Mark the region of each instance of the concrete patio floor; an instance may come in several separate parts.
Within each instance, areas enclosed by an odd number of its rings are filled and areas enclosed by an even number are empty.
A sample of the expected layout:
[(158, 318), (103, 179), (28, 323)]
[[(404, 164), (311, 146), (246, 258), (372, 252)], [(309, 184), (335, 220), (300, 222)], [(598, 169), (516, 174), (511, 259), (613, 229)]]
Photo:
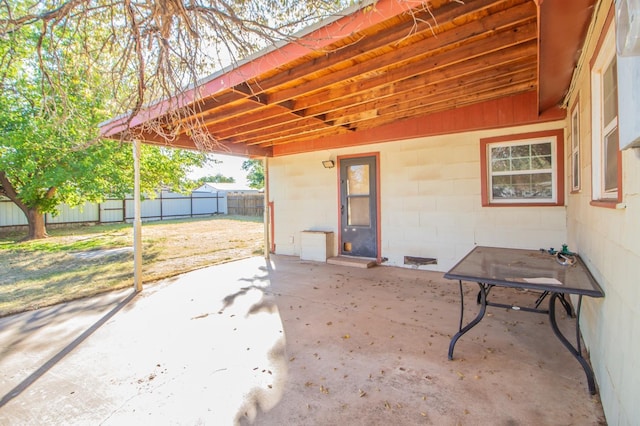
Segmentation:
[[(583, 369), (553, 335), (545, 315), (490, 308), (488, 316), (457, 343), (454, 361), (446, 359), (450, 336), (458, 330), (459, 306), (458, 283), (442, 279), (442, 273), (387, 267), (360, 269), (302, 261), (295, 257), (273, 256), (269, 263), (262, 258), (252, 258), (199, 270), (148, 287), (138, 296), (126, 290), (0, 319), (0, 424), (157, 424), (360, 425), (555, 424), (596, 425), (605, 423), (599, 399), (589, 395)], [(530, 305), (536, 297), (529, 292), (504, 292), (504, 300)], [(572, 334), (575, 319), (559, 318), (562, 329)], [(473, 302), (477, 286), (465, 286), (465, 300)], [(466, 319), (477, 313), (475, 303), (466, 304)]]

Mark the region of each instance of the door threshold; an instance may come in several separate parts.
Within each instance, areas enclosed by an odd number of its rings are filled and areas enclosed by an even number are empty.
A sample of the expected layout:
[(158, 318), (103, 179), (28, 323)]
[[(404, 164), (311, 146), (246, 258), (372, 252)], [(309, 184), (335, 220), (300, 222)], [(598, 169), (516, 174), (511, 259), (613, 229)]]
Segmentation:
[(376, 266), (377, 262), (375, 258), (355, 257), (351, 256), (339, 255), (340, 256), (331, 257), (327, 259), (327, 263), (335, 265), (346, 266), (361, 268), (370, 268)]

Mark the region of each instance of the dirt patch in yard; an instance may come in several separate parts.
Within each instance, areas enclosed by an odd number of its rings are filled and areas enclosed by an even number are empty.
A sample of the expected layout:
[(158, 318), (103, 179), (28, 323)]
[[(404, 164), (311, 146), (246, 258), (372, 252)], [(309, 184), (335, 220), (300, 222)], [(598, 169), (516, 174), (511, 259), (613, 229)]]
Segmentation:
[[(51, 236), (43, 241), (17, 242), (21, 236), (17, 234), (0, 236), (0, 316), (41, 307), (133, 285), (133, 254), (132, 249), (133, 233), (131, 224), (117, 224), (105, 226), (88, 226), (50, 230)], [(261, 218), (225, 217), (144, 223), (142, 229), (143, 251), (143, 281), (147, 283), (218, 263), (263, 254), (264, 230)]]

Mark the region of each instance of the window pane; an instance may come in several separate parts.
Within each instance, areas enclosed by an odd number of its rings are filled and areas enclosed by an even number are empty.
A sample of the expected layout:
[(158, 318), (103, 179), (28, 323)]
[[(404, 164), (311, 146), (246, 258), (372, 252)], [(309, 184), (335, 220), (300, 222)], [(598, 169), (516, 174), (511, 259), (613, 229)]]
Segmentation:
[(531, 188), (530, 189), (531, 193), (531, 197), (536, 198), (552, 198), (552, 174), (550, 173), (532, 174)]
[(533, 156), (550, 156), (551, 154), (551, 143), (537, 143), (539, 144), (535, 144), (531, 145), (531, 151)]
[(502, 147), (492, 147), (491, 150), (491, 158), (494, 159), (500, 159), (509, 158), (510, 156), (510, 147), (506, 146)]
[(516, 175), (512, 177), (512, 184), (515, 194), (517, 198), (526, 198), (530, 195), (531, 179), (531, 175)]
[(493, 198), (502, 199), (507, 199), (515, 197), (515, 192), (512, 186), (511, 181), (511, 176), (498, 176), (493, 178), (492, 192)]
[(618, 129), (616, 128), (605, 137), (604, 168), (604, 191), (617, 191), (618, 161), (617, 159), (619, 143), (618, 138)]
[(579, 161), (579, 151), (577, 151), (573, 153), (572, 158), (572, 185), (573, 189), (578, 189), (580, 185), (579, 176), (580, 178)]
[(572, 131), (571, 135), (572, 141), (572, 147), (573, 149), (577, 149), (579, 144), (579, 127), (578, 129), (579, 124), (577, 111), (576, 110), (572, 116)]
[(529, 158), (526, 158), (522, 159), (513, 159), (512, 162), (512, 170), (530, 170), (531, 168), (531, 163)]
[(513, 146), (511, 149), (511, 153), (512, 157), (529, 157), (530, 155), (530, 145), (516, 145), (518, 146)]
[(347, 167), (347, 177), (348, 181), (347, 190), (348, 195), (368, 195), (370, 186), (369, 185), (369, 165), (354, 165)]
[(572, 124), (571, 139), (572, 148), (571, 157), (571, 165), (572, 171), (571, 175), (572, 183), (571, 189), (575, 191), (580, 189), (580, 146), (579, 123), (579, 107), (577, 106), (573, 110), (571, 120)]
[(603, 77), (603, 118), (605, 128), (617, 115), (617, 66), (614, 58), (605, 71)]
[(370, 226), (370, 218), (369, 197), (348, 197), (348, 224), (351, 226)]
[(551, 169), (552, 162), (551, 160), (551, 156), (547, 156), (543, 157), (533, 157), (532, 160), (532, 169), (536, 170), (545, 169)]
[(493, 178), (492, 194), (494, 198), (507, 199), (545, 199), (552, 198), (552, 173), (534, 173), (532, 174), (525, 174), (497, 176)]
[(492, 172), (509, 171), (510, 169), (510, 164), (509, 160), (497, 160), (492, 162)]
[(519, 175), (514, 177), (513, 182), (516, 195), (519, 198), (529, 198), (532, 196), (531, 183), (531, 175)]

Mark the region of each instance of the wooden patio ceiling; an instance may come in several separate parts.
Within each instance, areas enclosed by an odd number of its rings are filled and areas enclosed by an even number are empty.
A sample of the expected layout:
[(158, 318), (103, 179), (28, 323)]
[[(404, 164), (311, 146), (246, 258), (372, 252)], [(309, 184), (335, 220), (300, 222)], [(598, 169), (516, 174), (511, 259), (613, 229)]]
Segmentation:
[[(418, 3), (399, 0), (379, 0), (376, 5), (304, 35), (303, 42), (264, 54), (234, 70), (213, 76), (200, 86), (201, 100), (192, 104), (195, 114), (186, 119), (192, 123), (195, 118), (217, 142), (214, 151), (271, 156), (275, 147), (361, 132), (405, 120), (495, 99), (531, 92), (536, 93), (539, 113), (558, 106), (566, 92), (589, 21), (594, 0), (467, 0), (430, 0), (428, 10), (408, 10), (408, 5)], [(165, 101), (133, 121), (135, 137), (149, 143), (164, 144), (164, 140), (143, 125), (146, 121), (161, 118), (170, 104)], [(180, 121), (164, 124), (164, 131), (173, 133), (172, 146), (194, 149), (195, 143)], [(124, 134), (116, 119), (102, 125), (103, 135), (116, 139)], [(552, 19), (559, 9), (563, 15), (554, 17), (563, 25), (539, 25), (539, 19)]]

